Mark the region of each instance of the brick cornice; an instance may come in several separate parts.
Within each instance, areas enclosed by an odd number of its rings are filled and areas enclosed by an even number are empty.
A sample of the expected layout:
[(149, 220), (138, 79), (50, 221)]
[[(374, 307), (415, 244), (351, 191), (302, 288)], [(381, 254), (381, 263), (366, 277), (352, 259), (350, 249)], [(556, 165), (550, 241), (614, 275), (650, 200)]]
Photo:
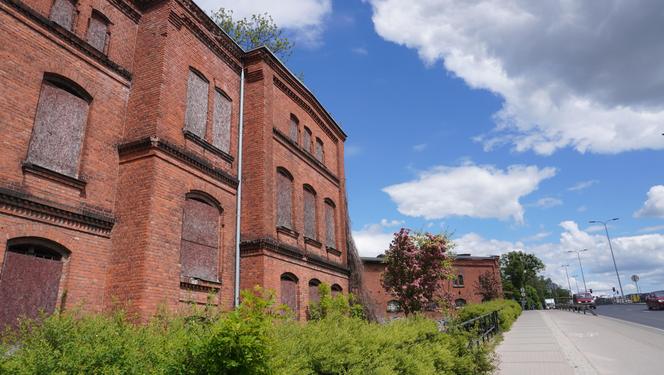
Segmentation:
[(130, 72), (118, 64), (109, 59), (106, 55), (96, 49), (75, 34), (43, 16), (32, 9), (19, 0), (0, 0), (38, 24), (45, 28), (71, 46), (105, 66), (124, 78), (129, 81), (133, 78)]
[(294, 246), (288, 245), (270, 238), (261, 238), (247, 241), (242, 241), (240, 245), (240, 252), (241, 256), (246, 256), (260, 253), (261, 250), (266, 250), (292, 258), (301, 261), (307, 262), (332, 271), (341, 273), (345, 275), (350, 275), (350, 269), (342, 264), (332, 262), (325, 258), (313, 254), (307, 253)]
[(108, 1), (129, 18), (136, 24), (139, 22), (142, 15), (128, 2), (124, 0), (110, 0)]
[(339, 184), (339, 178), (321, 162), (308, 152), (302, 148), (291, 139), (279, 130), (273, 127), (273, 132), (276, 138), (287, 146), (293, 152), (297, 154), (304, 159), (311, 165), (320, 173), (328, 178), (334, 183), (338, 186)]
[(70, 207), (58, 204), (35, 197), (27, 193), (0, 187), (0, 207), (11, 211), (40, 219), (57, 224), (63, 223), (69, 226), (78, 227), (107, 236), (109, 235), (114, 225), (115, 221), (113, 217), (87, 211), (87, 210)]
[(118, 145), (118, 152), (120, 156), (128, 155), (134, 153), (147, 151), (153, 149), (159, 150), (176, 159), (217, 180), (237, 190), (238, 184), (238, 179), (226, 172), (213, 166), (209, 161), (167, 141), (156, 137), (147, 137), (138, 140)]
[(186, 130), (183, 130), (184, 135), (185, 139), (188, 139), (214, 154), (218, 156), (229, 163), (232, 163), (234, 160), (233, 156), (224, 151), (203, 139), (198, 136), (190, 131)]

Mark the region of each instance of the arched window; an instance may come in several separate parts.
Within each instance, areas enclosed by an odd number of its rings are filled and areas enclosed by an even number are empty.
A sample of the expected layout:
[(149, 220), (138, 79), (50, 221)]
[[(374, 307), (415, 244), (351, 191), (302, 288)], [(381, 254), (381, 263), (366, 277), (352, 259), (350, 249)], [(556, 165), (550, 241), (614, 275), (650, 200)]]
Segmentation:
[(337, 249), (336, 242), (336, 221), (335, 206), (334, 202), (327, 198), (325, 200), (325, 215), (326, 233), (326, 237), (325, 242), (326, 246), (330, 248)]
[(190, 132), (201, 139), (205, 139), (208, 107), (208, 94), (209, 82), (202, 73), (190, 68), (188, 79), (187, 92), (187, 103), (185, 117), (185, 124), (184, 129)]
[(343, 290), (341, 286), (337, 284), (333, 284), (331, 287), (331, 292), (332, 296), (335, 296), (341, 293), (342, 293)]
[(319, 285), (322, 283), (317, 279), (311, 279), (308, 284), (309, 288), (309, 304), (316, 303), (320, 301), (319, 289)]
[(299, 308), (298, 299), (298, 280), (296, 276), (291, 273), (285, 273), (281, 275), (281, 282), (280, 299), (281, 303), (287, 306), (298, 316), (298, 306)]
[(303, 211), (304, 225), (304, 236), (313, 239), (317, 239), (317, 227), (316, 198), (316, 193), (314, 189), (309, 185), (305, 184), (303, 188), (303, 198), (304, 202), (303, 206), (304, 212)]
[(321, 162), (324, 162), (324, 147), (323, 142), (320, 138), (316, 138), (315, 151), (315, 158)]
[(401, 311), (401, 308), (399, 302), (395, 300), (389, 300), (387, 304), (387, 312), (394, 313)]
[(310, 153), (312, 152), (312, 133), (310, 129), (309, 128), (305, 126), (304, 128), (303, 137), (302, 143), (305, 150)]
[(458, 274), (453, 280), (453, 286), (456, 287), (463, 287), (464, 285), (464, 278), (463, 274)]
[(456, 307), (461, 307), (466, 305), (466, 300), (462, 298), (459, 298), (454, 301)]
[(181, 250), (181, 275), (185, 277), (217, 282), (219, 278), (218, 274), (219, 252), (219, 229), (221, 209), (217, 201), (205, 193), (199, 192), (192, 192), (187, 195), (185, 200), (182, 225)]
[(107, 17), (97, 10), (93, 10), (89, 22), (88, 29), (86, 38), (89, 44), (98, 50), (104, 53), (106, 52), (109, 24), (110, 26), (110, 21)]
[(277, 217), (277, 227), (284, 227), (289, 229), (293, 229), (292, 220), (292, 207), (293, 177), (286, 169), (279, 167), (277, 170), (276, 179), (277, 191), (276, 195)]
[(72, 31), (75, 17), (76, 9), (76, 5), (75, 1), (71, 0), (54, 0), (49, 17), (51, 21), (55, 22), (64, 28), (68, 30)]
[(216, 147), (227, 153), (230, 153), (231, 123), (232, 101), (224, 92), (217, 88), (215, 91), (215, 96), (213, 120), (213, 137), (212, 144)]
[(295, 115), (291, 114), (290, 118), (289, 131), (289, 137), (293, 142), (298, 143), (299, 129), (299, 121), (297, 117)]
[(92, 97), (84, 89), (74, 82), (62, 76), (52, 73), (45, 73), (39, 98), (32, 137), (30, 143), (26, 162), (72, 177), (78, 177), (78, 168), (89, 108)]
[(69, 251), (62, 246), (47, 239), (31, 237), (9, 239), (0, 276), (0, 330), (4, 329), (5, 325), (16, 326), (18, 318), (22, 316), (33, 319), (39, 316), (40, 311), (50, 314), (55, 310), (60, 282), (62, 276), (63, 260), (69, 256)]

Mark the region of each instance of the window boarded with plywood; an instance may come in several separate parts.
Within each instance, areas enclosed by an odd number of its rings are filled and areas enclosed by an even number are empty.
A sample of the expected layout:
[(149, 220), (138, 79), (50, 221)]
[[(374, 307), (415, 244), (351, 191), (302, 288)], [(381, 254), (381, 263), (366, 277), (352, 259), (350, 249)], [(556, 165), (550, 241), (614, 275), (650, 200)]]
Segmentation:
[(304, 127), (303, 138), (302, 143), (305, 150), (310, 153), (312, 152), (312, 133), (310, 129), (306, 127)]
[(298, 282), (297, 278), (293, 275), (288, 273), (281, 276), (280, 291), (280, 299), (281, 303), (287, 306), (294, 312), (297, 317), (298, 313)]
[(317, 239), (317, 224), (316, 205), (316, 195), (314, 190), (309, 186), (305, 185), (303, 189), (303, 206), (304, 212), (303, 211), (304, 226), (304, 235), (309, 238), (313, 239)]
[(321, 162), (324, 162), (324, 146), (322, 140), (318, 138), (316, 138), (315, 151), (315, 158)]
[(202, 139), (205, 139), (206, 130), (208, 103), (208, 90), (209, 84), (207, 79), (201, 74), (190, 70), (189, 73), (187, 89), (187, 104), (185, 116), (185, 129)]
[(181, 248), (181, 272), (182, 276), (210, 281), (218, 281), (218, 270), (219, 228), (220, 212), (218, 208), (209, 203), (193, 198), (187, 198), (185, 202), (182, 231)]
[(325, 245), (328, 247), (337, 249), (336, 242), (336, 229), (335, 206), (330, 200), (326, 200), (325, 205), (325, 215), (326, 233)]
[(320, 300), (319, 285), (322, 283), (317, 279), (311, 279), (309, 282), (309, 304), (318, 303)]
[(289, 129), (289, 137), (293, 142), (298, 143), (299, 127), (299, 120), (293, 115), (291, 115)]
[(91, 97), (74, 84), (63, 77), (47, 74), (43, 83), (38, 103), (34, 126), (26, 161), (71, 177), (78, 177), (78, 168)]
[(76, 11), (75, 3), (71, 0), (55, 0), (51, 9), (50, 16), (49, 15), (50, 20), (58, 24), (64, 28), (71, 31), (73, 28), (74, 19)]
[(276, 194), (277, 216), (277, 226), (293, 229), (292, 222), (292, 184), (293, 186), (292, 176), (286, 171), (282, 169), (278, 169), (276, 179), (277, 190)]
[(228, 97), (217, 89), (215, 91), (214, 103), (213, 126), (212, 132), (213, 134), (212, 144), (226, 153), (230, 153), (231, 119), (232, 103)]
[(108, 30), (109, 22), (106, 17), (97, 11), (93, 10), (89, 23), (86, 38), (89, 44), (101, 52), (105, 52), (106, 48), (108, 34)]
[(34, 319), (38, 318), (41, 311), (47, 314), (54, 313), (56, 305), (59, 285), (62, 273), (62, 262), (60, 256), (42, 257), (39, 252), (28, 252), (26, 247), (10, 248), (5, 254), (0, 281), (0, 331), (7, 325), (16, 327), (19, 317)]

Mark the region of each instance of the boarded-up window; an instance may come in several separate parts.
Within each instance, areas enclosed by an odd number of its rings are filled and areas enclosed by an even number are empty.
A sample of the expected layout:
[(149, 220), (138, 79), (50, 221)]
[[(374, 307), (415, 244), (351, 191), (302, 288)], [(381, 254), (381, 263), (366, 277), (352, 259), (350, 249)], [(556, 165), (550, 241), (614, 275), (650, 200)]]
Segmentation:
[(284, 227), (292, 229), (292, 178), (285, 170), (279, 169), (277, 172), (276, 180), (277, 190), (276, 198), (277, 212), (277, 226)]
[(231, 118), (232, 105), (230, 99), (219, 90), (215, 90), (213, 124), (213, 137), (212, 141), (213, 145), (227, 153), (230, 151), (230, 140)]
[(208, 81), (200, 75), (191, 70), (189, 74), (187, 90), (187, 104), (185, 118), (185, 130), (189, 131), (202, 139), (205, 139), (208, 102)]
[(336, 248), (336, 228), (335, 209), (334, 205), (331, 201), (327, 200), (325, 203), (325, 212), (326, 234), (326, 241), (325, 243), (327, 247)]
[(181, 272), (182, 276), (195, 278), (211, 281), (218, 281), (218, 271), (219, 225), (220, 213), (219, 209), (211, 204), (195, 197), (190, 197), (185, 200), (182, 229), (181, 260)]
[(56, 304), (59, 285), (62, 273), (62, 255), (41, 245), (31, 244), (22, 244), (17, 246), (10, 245), (5, 255), (4, 262), (0, 276), (0, 331), (4, 329), (5, 325), (16, 326), (18, 317), (24, 317), (34, 319), (39, 317), (40, 310), (48, 314), (54, 312)]
[(292, 141), (296, 143), (298, 142), (299, 125), (299, 121), (298, 120), (295, 116), (291, 115), (290, 122), (289, 132), (289, 136)]
[(298, 313), (298, 282), (296, 277), (291, 274), (287, 273), (282, 275), (281, 274), (280, 297), (281, 303), (287, 306), (294, 312), (297, 317)]
[(73, 177), (77, 177), (80, 155), (91, 97), (73, 84), (62, 77), (47, 75), (41, 89), (33, 132), (28, 153), (27, 162)]
[(306, 151), (311, 153), (312, 151), (312, 133), (310, 129), (306, 127), (304, 129), (302, 144), (303, 142), (303, 146)]
[(72, 30), (75, 13), (75, 5), (74, 1), (70, 0), (55, 0), (51, 9), (50, 15), (49, 19), (68, 30)]
[(108, 27), (109, 23), (105, 16), (104, 16), (95, 10), (93, 10), (89, 23), (87, 34), (86, 38), (87, 38), (88, 43), (101, 52), (105, 52), (106, 44), (108, 33)]
[(331, 287), (331, 292), (332, 296), (335, 296), (342, 293), (343, 290), (341, 286), (337, 284), (333, 284)]
[(316, 138), (315, 151), (315, 156), (319, 161), (324, 162), (324, 148), (322, 140), (321, 140), (318, 138)]
[(317, 239), (316, 220), (316, 197), (315, 193), (311, 187), (305, 186), (303, 190), (303, 203), (304, 210), (303, 214), (304, 222), (304, 235), (309, 238), (313, 239)]
[(309, 282), (309, 304), (318, 303), (320, 300), (319, 290), (319, 286), (321, 283), (319, 280), (315, 279), (311, 279)]

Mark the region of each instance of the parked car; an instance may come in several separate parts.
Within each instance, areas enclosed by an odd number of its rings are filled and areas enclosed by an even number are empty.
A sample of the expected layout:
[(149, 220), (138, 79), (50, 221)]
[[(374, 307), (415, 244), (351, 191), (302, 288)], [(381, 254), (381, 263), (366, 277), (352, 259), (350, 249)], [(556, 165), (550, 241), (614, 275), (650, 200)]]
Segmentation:
[(573, 304), (576, 306), (589, 306), (589, 308), (593, 309), (597, 308), (596, 307), (595, 301), (591, 293), (585, 292), (581, 292), (583, 293), (578, 293), (573, 295)]
[(545, 308), (548, 309), (555, 309), (555, 299), (551, 298), (547, 298), (546, 300), (545, 298)]
[(664, 290), (660, 291), (656, 291), (649, 294), (646, 298), (646, 304), (649, 310), (657, 309), (661, 309), (664, 308)]

